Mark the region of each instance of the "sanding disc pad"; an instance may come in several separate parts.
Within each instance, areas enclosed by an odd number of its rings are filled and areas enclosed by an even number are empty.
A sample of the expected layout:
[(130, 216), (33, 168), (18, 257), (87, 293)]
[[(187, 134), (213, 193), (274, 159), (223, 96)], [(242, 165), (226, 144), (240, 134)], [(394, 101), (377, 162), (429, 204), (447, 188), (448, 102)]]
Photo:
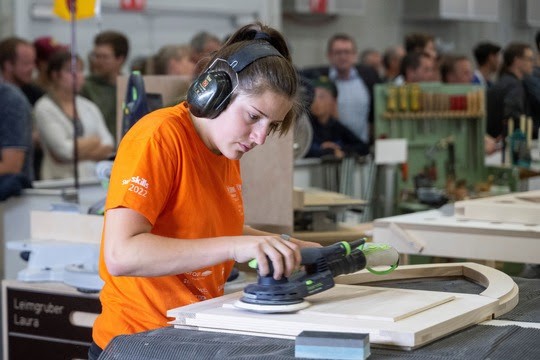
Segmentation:
[(269, 305), (253, 304), (244, 302), (238, 299), (233, 305), (237, 308), (254, 312), (261, 313), (286, 313), (295, 312), (307, 308), (312, 304), (307, 301), (303, 301), (299, 303), (294, 304), (278, 305)]

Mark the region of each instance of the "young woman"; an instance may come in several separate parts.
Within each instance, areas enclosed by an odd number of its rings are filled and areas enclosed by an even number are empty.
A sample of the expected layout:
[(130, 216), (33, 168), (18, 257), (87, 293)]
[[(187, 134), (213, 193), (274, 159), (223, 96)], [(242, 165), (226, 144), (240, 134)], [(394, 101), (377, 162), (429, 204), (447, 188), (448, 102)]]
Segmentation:
[[(73, 95), (73, 77), (70, 69), (71, 55), (67, 52), (57, 52), (51, 56), (47, 70), (50, 87), (47, 95), (39, 99), (35, 106), (35, 119), (44, 151), (44, 157), (41, 171), (43, 179), (59, 179), (73, 177), (73, 135), (76, 131), (78, 158), (78, 170), (80, 178), (95, 177), (95, 169), (96, 161), (107, 159), (113, 151), (113, 137), (108, 130), (101, 112), (94, 103), (78, 95)], [(76, 90), (79, 91), (84, 82), (82, 61), (78, 58), (77, 63)], [(73, 96), (76, 96), (76, 110), (73, 106)]]
[[(207, 69), (190, 88), (188, 100), (173, 107), (157, 110), (138, 121), (122, 139), (113, 168), (108, 192), (99, 269), (105, 284), (101, 292), (102, 312), (95, 321), (89, 359), (95, 359), (115, 335), (134, 333), (167, 325), (166, 310), (223, 295), (224, 285), (234, 263), (257, 259), (262, 274), (268, 273), (268, 257), (273, 265), (275, 279), (289, 275), (300, 263), (300, 247), (317, 245), (294, 239), (286, 242), (277, 235), (261, 232), (244, 225), (239, 159), (256, 146), (263, 145), (269, 133), (286, 134), (301, 108), (298, 92), (298, 79), (284, 39), (276, 30), (259, 24), (252, 24), (239, 29), (208, 63)], [(232, 85), (225, 80), (231, 74)]]

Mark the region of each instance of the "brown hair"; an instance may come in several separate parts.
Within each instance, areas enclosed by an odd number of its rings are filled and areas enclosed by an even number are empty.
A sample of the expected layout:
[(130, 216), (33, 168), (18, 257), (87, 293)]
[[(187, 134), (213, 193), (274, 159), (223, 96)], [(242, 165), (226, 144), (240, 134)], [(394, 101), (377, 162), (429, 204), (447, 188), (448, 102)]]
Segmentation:
[(352, 43), (354, 51), (356, 52), (357, 48), (354, 38), (349, 35), (345, 33), (336, 33), (338, 34), (335, 34), (328, 40), (327, 45), (327, 53), (329, 54), (332, 50), (334, 43), (335, 42), (339, 40), (344, 41), (348, 41)]
[[(62, 71), (65, 65), (71, 63), (71, 53), (67, 51), (59, 51), (52, 54), (48, 62), (47, 69), (47, 77), (51, 82), (53, 79), (53, 74)], [(82, 64), (82, 60), (77, 54), (76, 57), (77, 63)]]
[[(259, 95), (267, 91), (271, 91), (286, 97), (293, 102), (292, 108), (286, 115), (284, 121), (280, 123), (279, 128), (272, 129), (271, 133), (278, 132), (280, 136), (286, 134), (296, 119), (304, 109), (299, 94), (299, 81), (297, 73), (292, 63), (291, 57), (285, 39), (277, 30), (257, 22), (245, 26), (236, 31), (211, 59), (206, 59), (205, 66), (213, 63), (215, 59), (227, 59), (247, 45), (257, 41), (270, 43), (283, 56), (269, 56), (258, 59), (238, 73), (238, 89), (231, 95), (231, 103), (234, 99), (236, 93)], [(216, 70), (226, 69), (227, 65), (219, 61), (214, 64)], [(255, 36), (262, 34), (262, 39), (255, 40)]]
[(17, 46), (21, 44), (31, 46), (33, 47), (33, 44), (26, 40), (18, 37), (10, 37), (5, 39), (0, 42), (0, 69), (4, 69), (5, 62), (9, 62), (14, 63), (16, 59), (17, 54), (16, 52)]
[(113, 49), (114, 54), (116, 58), (123, 56), (126, 60), (129, 50), (129, 43), (127, 37), (122, 34), (122, 33), (114, 31), (104, 31), (95, 36), (94, 45), (110, 45)]
[(404, 43), (405, 49), (407, 53), (419, 51), (423, 51), (427, 43), (434, 41), (434, 37), (431, 35), (423, 33), (413, 33), (405, 36)]
[(533, 48), (526, 43), (517, 42), (513, 42), (506, 46), (503, 52), (503, 62), (501, 70), (501, 73), (508, 72), (508, 70), (513, 64), (516, 58), (521, 57), (524, 55), (526, 49), (531, 49)]

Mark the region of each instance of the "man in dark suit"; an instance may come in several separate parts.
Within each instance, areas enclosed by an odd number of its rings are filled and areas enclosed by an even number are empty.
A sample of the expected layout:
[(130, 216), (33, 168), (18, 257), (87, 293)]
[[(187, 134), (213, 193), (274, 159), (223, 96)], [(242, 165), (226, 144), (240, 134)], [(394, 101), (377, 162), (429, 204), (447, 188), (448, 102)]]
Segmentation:
[(300, 71), (301, 75), (311, 79), (317, 79), (325, 75), (334, 82), (338, 89), (338, 109), (340, 121), (350, 129), (358, 138), (367, 143), (373, 142), (373, 123), (374, 119), (373, 92), (374, 85), (382, 81), (374, 68), (358, 64), (358, 51), (354, 39), (347, 34), (339, 33), (329, 39), (327, 47), (327, 55), (330, 66), (307, 68)]

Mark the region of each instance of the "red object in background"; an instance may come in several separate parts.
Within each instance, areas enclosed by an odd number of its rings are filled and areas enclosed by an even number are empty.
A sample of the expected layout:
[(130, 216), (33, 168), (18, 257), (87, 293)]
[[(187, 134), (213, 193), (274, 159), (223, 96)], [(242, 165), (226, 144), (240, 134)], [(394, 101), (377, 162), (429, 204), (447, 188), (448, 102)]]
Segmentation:
[(450, 110), (457, 110), (457, 97), (455, 96), (450, 96), (449, 99), (450, 102), (449, 107)]
[(403, 182), (407, 182), (408, 180), (408, 164), (406, 163), (402, 163), (401, 166), (401, 177)]
[(467, 99), (466, 95), (462, 95), (461, 98), (461, 110), (467, 110)]
[(323, 14), (327, 12), (327, 0), (310, 0), (309, 3), (310, 11), (313, 13), (321, 13)]
[(449, 109), (452, 110), (466, 110), (467, 108), (467, 99), (466, 95), (451, 95), (449, 99), (450, 104), (449, 105)]
[(135, 11), (141, 11), (145, 9), (146, 7), (146, 0), (121, 0), (120, 3), (120, 7), (122, 10)]

